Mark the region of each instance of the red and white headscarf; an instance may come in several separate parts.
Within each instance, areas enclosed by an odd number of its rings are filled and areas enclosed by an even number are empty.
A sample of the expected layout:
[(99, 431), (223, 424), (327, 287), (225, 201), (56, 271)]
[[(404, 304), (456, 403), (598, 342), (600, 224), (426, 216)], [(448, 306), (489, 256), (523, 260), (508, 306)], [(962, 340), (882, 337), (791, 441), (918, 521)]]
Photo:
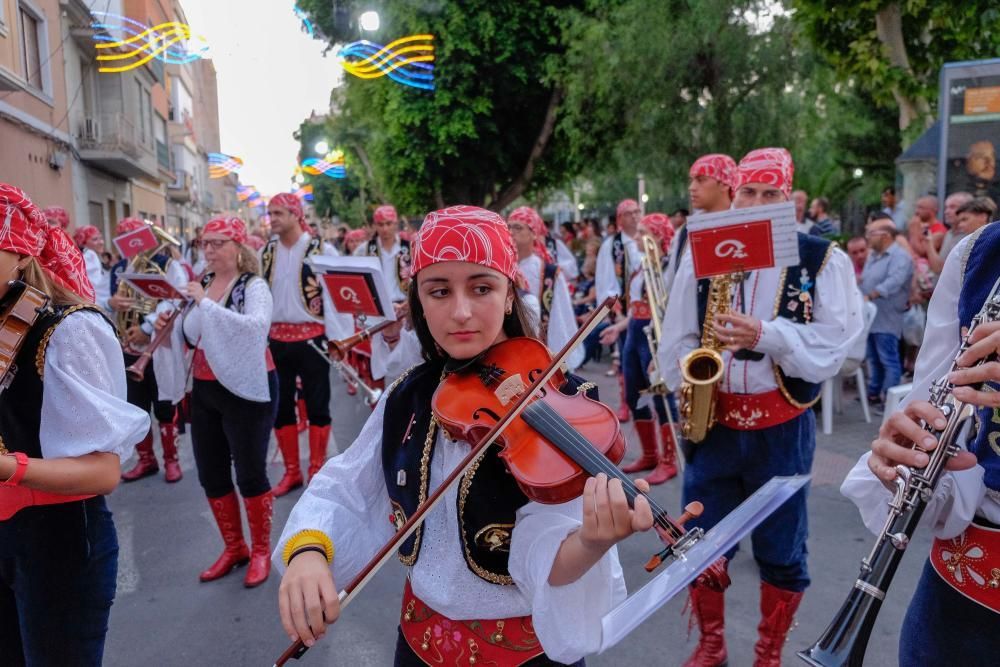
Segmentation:
[(297, 218), (303, 231), (311, 234), (311, 230), (306, 222), (301, 199), (293, 193), (280, 193), (269, 199), (268, 206), (276, 205), (288, 209), (291, 214)]
[(247, 236), (246, 245), (256, 251), (260, 251), (266, 244), (265, 239), (258, 235), (254, 233)]
[(146, 222), (140, 219), (131, 217), (122, 219), (116, 226), (116, 236), (120, 236), (124, 234), (132, 232), (147, 226)]
[(387, 221), (398, 221), (398, 216), (394, 206), (386, 204), (388, 205), (382, 205), (376, 208), (373, 215), (373, 222), (376, 223)]
[(736, 189), (749, 183), (757, 183), (776, 186), (784, 195), (786, 199), (791, 195), (794, 170), (794, 163), (791, 155), (785, 148), (763, 148), (753, 150), (745, 155), (738, 165)]
[(652, 213), (644, 216), (640, 222), (640, 226), (645, 226), (659, 242), (662, 252), (667, 252), (675, 232), (674, 228), (666, 214), (660, 213)]
[(86, 267), (82, 254), (63, 229), (48, 224), (43, 212), (34, 205), (22, 190), (12, 185), (0, 183), (0, 249), (23, 255), (35, 257), (42, 268), (53, 281), (92, 302), (95, 296), (94, 290), (87, 276)]
[(698, 176), (705, 176), (715, 179), (718, 183), (728, 186), (731, 194), (736, 186), (737, 166), (733, 158), (725, 154), (708, 154), (698, 158), (692, 165), (689, 171), (689, 179)]
[(63, 207), (57, 206), (51, 206), (44, 209), (43, 212), (46, 218), (50, 223), (59, 226), (62, 230), (67, 230), (70, 225), (70, 219), (68, 213)]
[(100, 236), (100, 232), (98, 228), (94, 226), (89, 225), (76, 229), (73, 235), (73, 239), (77, 246), (83, 249), (91, 239)]
[(641, 210), (637, 201), (633, 199), (625, 199), (620, 201), (616, 210), (616, 219), (620, 219), (625, 214), (635, 211), (637, 212)]
[(225, 216), (212, 219), (204, 226), (202, 234), (203, 236), (210, 234), (219, 235), (234, 241), (239, 244), (243, 244), (247, 243), (247, 231), (245, 223), (238, 217), (234, 216)]
[(411, 272), (414, 277), (425, 267), (442, 262), (469, 262), (492, 268), (514, 281), (518, 278), (518, 261), (513, 241), (503, 218), (496, 213), (478, 207), (461, 205), (432, 212), (426, 216), (414, 243)]
[(533, 207), (523, 206), (514, 210), (508, 217), (508, 222), (518, 222), (527, 226), (531, 229), (535, 236), (534, 252), (541, 258), (543, 262), (552, 263), (553, 259), (550, 256), (543, 240), (548, 235), (548, 231), (541, 216)]

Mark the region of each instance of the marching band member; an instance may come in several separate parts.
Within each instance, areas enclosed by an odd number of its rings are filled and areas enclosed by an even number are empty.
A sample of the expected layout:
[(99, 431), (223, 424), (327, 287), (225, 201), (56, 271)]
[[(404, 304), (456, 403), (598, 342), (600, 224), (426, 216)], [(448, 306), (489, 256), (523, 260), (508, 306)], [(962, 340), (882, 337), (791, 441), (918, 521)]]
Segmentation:
[[(390, 538), (405, 518), (468, 452), (468, 443), (447, 438), (432, 418), (431, 399), (447, 361), (471, 359), (505, 338), (533, 334), (515, 284), (518, 263), (510, 235), (501, 216), (477, 207), (459, 206), (428, 214), (414, 245), (410, 310), (426, 362), (410, 372), (383, 396), (352, 447), (326, 464), (295, 506), (274, 553), (275, 565), (285, 572), (278, 597), (282, 623), (289, 636), (311, 646), (339, 616), (337, 585), (353, 578), (369, 558)], [(626, 595), (614, 544), (636, 531), (649, 528), (652, 517), (644, 498), (630, 511), (620, 484), (601, 475), (588, 481), (582, 498), (558, 506), (530, 503), (503, 468), (495, 449), (489, 449), (459, 502), (459, 489), (453, 487), (415, 535), (400, 548), (400, 559), (410, 567), (396, 647), (396, 666), (421, 665), (433, 655), (443, 664), (466, 664), (470, 651), (491, 664), (582, 664), (581, 656), (597, 649), (601, 632), (601, 617)], [(490, 541), (466, 541), (462, 536), (482, 533), (486, 527), (494, 528)], [(449, 624), (446, 640), (430, 635), (432, 624)]]
[[(266, 581), (270, 568), (270, 535), (273, 501), (266, 466), (267, 452), (278, 404), (278, 377), (268, 344), (268, 332), (271, 325), (272, 298), (267, 283), (257, 275), (257, 256), (247, 245), (246, 225), (238, 217), (214, 218), (203, 227), (202, 244), (208, 271), (200, 281), (187, 284), (186, 292), (196, 305), (187, 312), (180, 327), (175, 324), (171, 348), (175, 355), (183, 348), (181, 337), (194, 352), (191, 374), (193, 378), (191, 401), (192, 442), (199, 478), (223, 538), (224, 550), (216, 562), (199, 576), (202, 582), (217, 580), (241, 564), (250, 563), (243, 583), (248, 589)], [(238, 497), (233, 484), (232, 467), (236, 469), (236, 483), (243, 498), (251, 534), (251, 549), (244, 542)], [(166, 324), (166, 315), (160, 315), (159, 328)], [(185, 374), (175, 374), (183, 382)]]
[[(621, 200), (617, 207), (616, 218), (617, 232), (603, 242), (598, 252), (595, 279), (597, 301), (601, 302), (609, 296), (618, 297), (625, 310), (623, 317), (628, 314), (630, 293), (629, 286), (631, 279), (641, 272), (642, 254), (637, 245), (638, 225), (641, 216), (638, 202), (631, 199)], [(618, 376), (620, 395), (618, 416), (620, 421), (624, 422), (628, 420), (630, 412), (627, 402), (623, 372), (619, 369)], [(655, 450), (656, 438), (651, 419), (642, 425), (635, 425), (641, 442), (653, 442)], [(624, 341), (619, 340), (620, 349), (624, 348)], [(647, 445), (643, 445), (644, 452)]]
[[(164, 463), (165, 481), (172, 484), (183, 478), (179, 462), (177, 444), (178, 437), (177, 410), (174, 402), (163, 398), (156, 383), (155, 361), (147, 367), (142, 380), (128, 379), (128, 401), (147, 412), (151, 409), (158, 423)], [(158, 312), (147, 313), (136, 310), (135, 319), (127, 315), (129, 311), (134, 311), (138, 304), (135, 298), (125, 295), (128, 291), (120, 280), (120, 274), (135, 269), (140, 254), (132, 261), (123, 258), (111, 268), (107, 301), (109, 310), (118, 314), (120, 324), (126, 328), (118, 333), (123, 342), (126, 368), (136, 362), (151, 340)], [(132, 469), (122, 474), (122, 481), (132, 482), (157, 473), (160, 469), (154, 452), (152, 429), (136, 447), (138, 461)], [(162, 273), (174, 288), (181, 290), (187, 285), (189, 277), (181, 262), (172, 259), (161, 247), (160, 251), (151, 256), (145, 264), (150, 271)], [(135, 218), (126, 218), (117, 223), (116, 236), (142, 229), (148, 223)], [(157, 311), (162, 312), (171, 308), (168, 303), (156, 304)]]
[(556, 263), (561, 270), (566, 281), (575, 281), (579, 276), (579, 267), (576, 257), (561, 239), (555, 236), (535, 209), (528, 207), (522, 207), (527, 208), (533, 213), (533, 229), (538, 238), (548, 255), (547, 260)]
[(125, 369), (113, 326), (92, 303), (94, 296), (81, 255), (61, 228), (50, 225), (20, 189), (0, 183), (0, 209), (6, 222), (0, 229), (0, 299), (12, 297), (10, 281), (19, 280), (47, 296), (49, 301), (25, 336), (7, 376), (13, 378), (0, 400), (0, 655), (5, 665), (101, 665), (110, 609), (115, 596), (118, 549), (115, 526), (104, 499), (118, 484), (120, 465), (149, 427), (149, 417), (126, 401)]
[(307, 408), (309, 427), (309, 476), (315, 475), (325, 461), (331, 428), (330, 405), (330, 373), (327, 364), (319, 363), (309, 341), (323, 342), (329, 330), (323, 315), (332, 309), (324, 305), (325, 296), (321, 283), (305, 260), (312, 255), (338, 255), (334, 248), (308, 232), (300, 198), (291, 193), (282, 193), (273, 197), (267, 206), (273, 237), (261, 252), (262, 277), (270, 284), (273, 300), (272, 322), (269, 333), (270, 349), (277, 367), (279, 399), (274, 428), (278, 445), (284, 459), (286, 473), (273, 490), (274, 497), (280, 497), (303, 484), (299, 458), (299, 445), (296, 410), (296, 379), (300, 377)]
[[(682, 359), (700, 345), (704, 320), (712, 316), (715, 334), (723, 346), (723, 373), (715, 412), (718, 421), (700, 444), (685, 443), (689, 462), (684, 471), (684, 503), (700, 499), (707, 509), (692, 524), (708, 530), (773, 476), (809, 473), (815, 448), (815, 416), (810, 408), (818, 399), (822, 382), (837, 372), (863, 328), (862, 307), (849, 258), (828, 241), (798, 233), (800, 264), (786, 269), (772, 268), (749, 272), (737, 286), (731, 299), (724, 295), (709, 314), (710, 280), (696, 280), (691, 253), (684, 254), (670, 296), (658, 358), (668, 389), (680, 389)], [(755, 648), (757, 666), (779, 665), (782, 645), (809, 580), (806, 558), (807, 514), (804, 490), (763, 521), (752, 533), (753, 554), (760, 568), (761, 588), (759, 639)], [(794, 167), (790, 153), (781, 148), (766, 148), (749, 152), (738, 165), (734, 208), (745, 208), (789, 200)], [(725, 663), (727, 653), (724, 638), (724, 594), (701, 586), (691, 587), (692, 605), (701, 633), (698, 647), (687, 665), (715, 665)]]
[(365, 256), (378, 257), (382, 266), (382, 272), (386, 279), (389, 287), (391, 300), (395, 303), (405, 302), (410, 278), (411, 252), (411, 243), (407, 240), (400, 238), (398, 214), (392, 205), (383, 205), (376, 208), (373, 217), (374, 236), (365, 243), (359, 244), (353, 252), (354, 256)]
[[(998, 627), (1000, 614), (1000, 456), (997, 443), (1000, 426), (1000, 394), (993, 391), (1000, 382), (1000, 365), (994, 360), (975, 369), (958, 370), (948, 378), (957, 385), (989, 382), (982, 392), (966, 386), (955, 386), (954, 399), (976, 406), (978, 430), (971, 442), (947, 463), (947, 469), (921, 519), (931, 527), (935, 537), (930, 554), (905, 616), (899, 640), (899, 664), (903, 667), (946, 664), (990, 665), (1000, 653), (1000, 634), (981, 630)], [(883, 529), (897, 476), (897, 464), (920, 469), (928, 464), (927, 452), (938, 445), (935, 439), (921, 429), (920, 420), (943, 428), (945, 416), (928, 402), (930, 385), (949, 371), (966, 329), (1000, 275), (1000, 224), (990, 224), (960, 242), (948, 256), (928, 308), (924, 341), (917, 358), (913, 387), (907, 398), (883, 425), (877, 438), (843, 483), (841, 491), (857, 505), (866, 526), (877, 535)], [(978, 326), (970, 338), (971, 347), (958, 359), (964, 369), (991, 354), (1000, 354), (1000, 321)], [(922, 451), (910, 447), (917, 441)]]
[[(694, 162), (689, 170), (689, 181), (688, 192), (691, 205), (698, 213), (713, 213), (727, 210), (731, 207), (732, 193), (735, 185), (737, 168), (734, 160), (726, 154), (708, 154), (700, 157)], [(665, 273), (665, 287), (669, 294), (680, 264), (680, 259), (687, 248), (688, 229), (685, 222), (676, 228), (676, 240), (671, 246), (668, 264), (668, 269)]]
[[(551, 351), (557, 352), (572, 338), (578, 329), (568, 288), (560, 265), (545, 261), (535, 251), (536, 245), (543, 240), (545, 232), (544, 222), (533, 208), (521, 207), (511, 212), (507, 223), (517, 251), (519, 268), (527, 283), (527, 292), (538, 299), (539, 308), (537, 332), (540, 340), (546, 343)], [(566, 364), (572, 372), (583, 362), (584, 349), (580, 345), (567, 357)]]
[(105, 244), (103, 237), (97, 227), (88, 225), (77, 229), (74, 233), (74, 240), (76, 244), (80, 248), (83, 255), (89, 280), (94, 289), (96, 302), (104, 311), (111, 312), (108, 303), (110, 279), (109, 273), (103, 267), (100, 255), (104, 252)]
[(60, 227), (64, 231), (68, 232), (71, 222), (67, 211), (63, 207), (57, 206), (51, 206), (42, 210), (48, 224)]

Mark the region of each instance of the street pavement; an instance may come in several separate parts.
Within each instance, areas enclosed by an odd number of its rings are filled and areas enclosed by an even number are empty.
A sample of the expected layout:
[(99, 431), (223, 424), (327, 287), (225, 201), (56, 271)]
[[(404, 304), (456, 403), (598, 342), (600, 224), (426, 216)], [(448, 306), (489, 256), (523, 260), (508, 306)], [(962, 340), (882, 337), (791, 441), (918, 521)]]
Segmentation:
[[(167, 485), (160, 476), (121, 486), (110, 497), (121, 543), (117, 598), (112, 610), (105, 659), (108, 667), (214, 665), (270, 666), (289, 643), (279, 623), (276, 598), (279, 580), (275, 571), (265, 585), (249, 591), (242, 586), (243, 568), (214, 583), (199, 584), (198, 573), (216, 559), (223, 545), (197, 480), (188, 437), (183, 436), (181, 462), (186, 476), (179, 484)], [(809, 566), (812, 580), (785, 648), (785, 664), (800, 664), (794, 653), (817, 639), (850, 591), (861, 558), (869, 552), (874, 538), (863, 526), (854, 507), (839, 494), (839, 484), (877, 431), (877, 420), (866, 425), (857, 404), (848, 397), (843, 415), (835, 415), (833, 435), (818, 434), (810, 500)], [(294, 665), (391, 666), (405, 569), (394, 560), (376, 576), (322, 641)], [(697, 629), (690, 633), (684, 595), (669, 602), (620, 644), (603, 655), (588, 657), (588, 665), (681, 665), (696, 645)], [(730, 567), (733, 584), (727, 593), (726, 632), (731, 667), (751, 666), (759, 612), (759, 578), (747, 538)], [(869, 644), (866, 665), (896, 665), (898, 630), (929, 548), (928, 532), (922, 529), (911, 544), (883, 606)], [(370, 411), (355, 397), (348, 397), (339, 378), (334, 378), (334, 452), (347, 449)], [(653, 535), (637, 535), (618, 547), (629, 590), (635, 590), (651, 578), (641, 566), (661, 547)], [(593, 364), (580, 375), (597, 383), (605, 400), (617, 407), (617, 383), (604, 375), (607, 365)], [(677, 478), (654, 489), (653, 497), (669, 510), (679, 515), (681, 483)], [(276, 500), (273, 536), (277, 537), (300, 492)], [(276, 483), (283, 471), (272, 442), (270, 477)], [(631, 424), (626, 424), (626, 438), (635, 443)], [(306, 437), (302, 435), (302, 454), (306, 454)], [(637, 454), (633, 445), (626, 460)]]

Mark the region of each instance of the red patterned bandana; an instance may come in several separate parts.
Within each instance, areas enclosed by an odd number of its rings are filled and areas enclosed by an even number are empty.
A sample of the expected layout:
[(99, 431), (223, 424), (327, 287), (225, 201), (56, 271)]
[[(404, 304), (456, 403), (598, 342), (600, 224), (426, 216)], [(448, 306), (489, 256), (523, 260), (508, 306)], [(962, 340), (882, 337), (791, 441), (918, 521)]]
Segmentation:
[(67, 212), (64, 208), (57, 206), (52, 206), (42, 210), (47, 220), (52, 224), (60, 227), (61, 229), (66, 230), (70, 225), (70, 220)]
[(398, 221), (398, 218), (396, 210), (393, 205), (382, 205), (375, 209), (373, 217), (373, 222), (376, 223), (388, 221)]
[(53, 281), (92, 302), (95, 296), (94, 290), (87, 276), (85, 263), (81, 252), (62, 229), (48, 224), (44, 214), (30, 200), (24, 192), (15, 186), (0, 183), (0, 249), (19, 254), (35, 257), (45, 272)]
[(791, 154), (785, 148), (763, 148), (753, 150), (743, 157), (738, 166), (737, 175), (737, 182), (734, 189), (750, 183), (756, 183), (776, 186), (783, 193), (787, 199), (790, 195), (792, 188), (794, 165)]
[(632, 199), (625, 199), (618, 204), (616, 212), (616, 219), (620, 219), (625, 214), (635, 211), (641, 211), (638, 202)]
[(73, 235), (74, 242), (82, 249), (91, 239), (100, 235), (100, 232), (97, 227), (88, 225), (76, 229)]
[(479, 207), (460, 205), (429, 213), (425, 218), (414, 244), (411, 270), (413, 277), (429, 265), (441, 262), (469, 262), (495, 269), (514, 282), (518, 273), (517, 256), (513, 242), (505, 221), (498, 214)]
[(361, 229), (351, 229), (345, 236), (345, 241), (351, 241), (357, 243), (362, 243), (368, 241), (369, 239), (367, 230)]
[(269, 199), (268, 206), (279, 206), (287, 209), (291, 214), (297, 218), (303, 231), (311, 234), (311, 230), (305, 220), (302, 202), (299, 197), (292, 193), (280, 193)]
[(247, 244), (247, 232), (245, 223), (239, 218), (234, 216), (222, 217), (213, 219), (206, 224), (203, 229), (203, 235), (214, 234), (230, 239), (240, 244)]
[(518, 222), (527, 226), (531, 229), (535, 236), (534, 252), (541, 258), (543, 262), (552, 263), (553, 259), (551, 258), (545, 245), (542, 240), (548, 235), (548, 231), (542, 218), (534, 208), (526, 206), (515, 209), (508, 217), (508, 222)]
[(116, 236), (118, 236), (141, 229), (146, 226), (146, 223), (142, 220), (135, 218), (124, 218), (117, 224), (116, 231)]
[(700, 157), (693, 163), (689, 171), (689, 179), (698, 176), (706, 176), (714, 179), (721, 184), (728, 186), (731, 192), (735, 189), (737, 166), (733, 158), (724, 154), (709, 154)]
[(651, 213), (642, 218), (640, 225), (645, 227), (649, 230), (659, 243), (662, 253), (667, 251), (675, 231), (668, 216), (662, 213)]
[(266, 242), (263, 238), (256, 234), (251, 234), (247, 236), (246, 244), (251, 248), (256, 251), (260, 251), (266, 244)]

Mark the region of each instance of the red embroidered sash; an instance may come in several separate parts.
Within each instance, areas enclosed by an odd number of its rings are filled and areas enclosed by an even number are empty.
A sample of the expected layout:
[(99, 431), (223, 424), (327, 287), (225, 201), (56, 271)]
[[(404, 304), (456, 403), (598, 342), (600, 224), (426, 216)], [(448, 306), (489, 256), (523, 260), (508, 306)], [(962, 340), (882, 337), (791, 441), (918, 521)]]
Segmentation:
[(930, 560), (936, 572), (950, 586), (969, 599), (995, 612), (1000, 613), (1000, 530), (971, 524), (962, 534), (952, 539), (947, 540), (935, 539), (932, 546)]
[(758, 430), (784, 423), (802, 414), (806, 408), (799, 408), (790, 404), (779, 389), (759, 394), (739, 394), (719, 392), (716, 410), (716, 417), (719, 423), (735, 430)]

